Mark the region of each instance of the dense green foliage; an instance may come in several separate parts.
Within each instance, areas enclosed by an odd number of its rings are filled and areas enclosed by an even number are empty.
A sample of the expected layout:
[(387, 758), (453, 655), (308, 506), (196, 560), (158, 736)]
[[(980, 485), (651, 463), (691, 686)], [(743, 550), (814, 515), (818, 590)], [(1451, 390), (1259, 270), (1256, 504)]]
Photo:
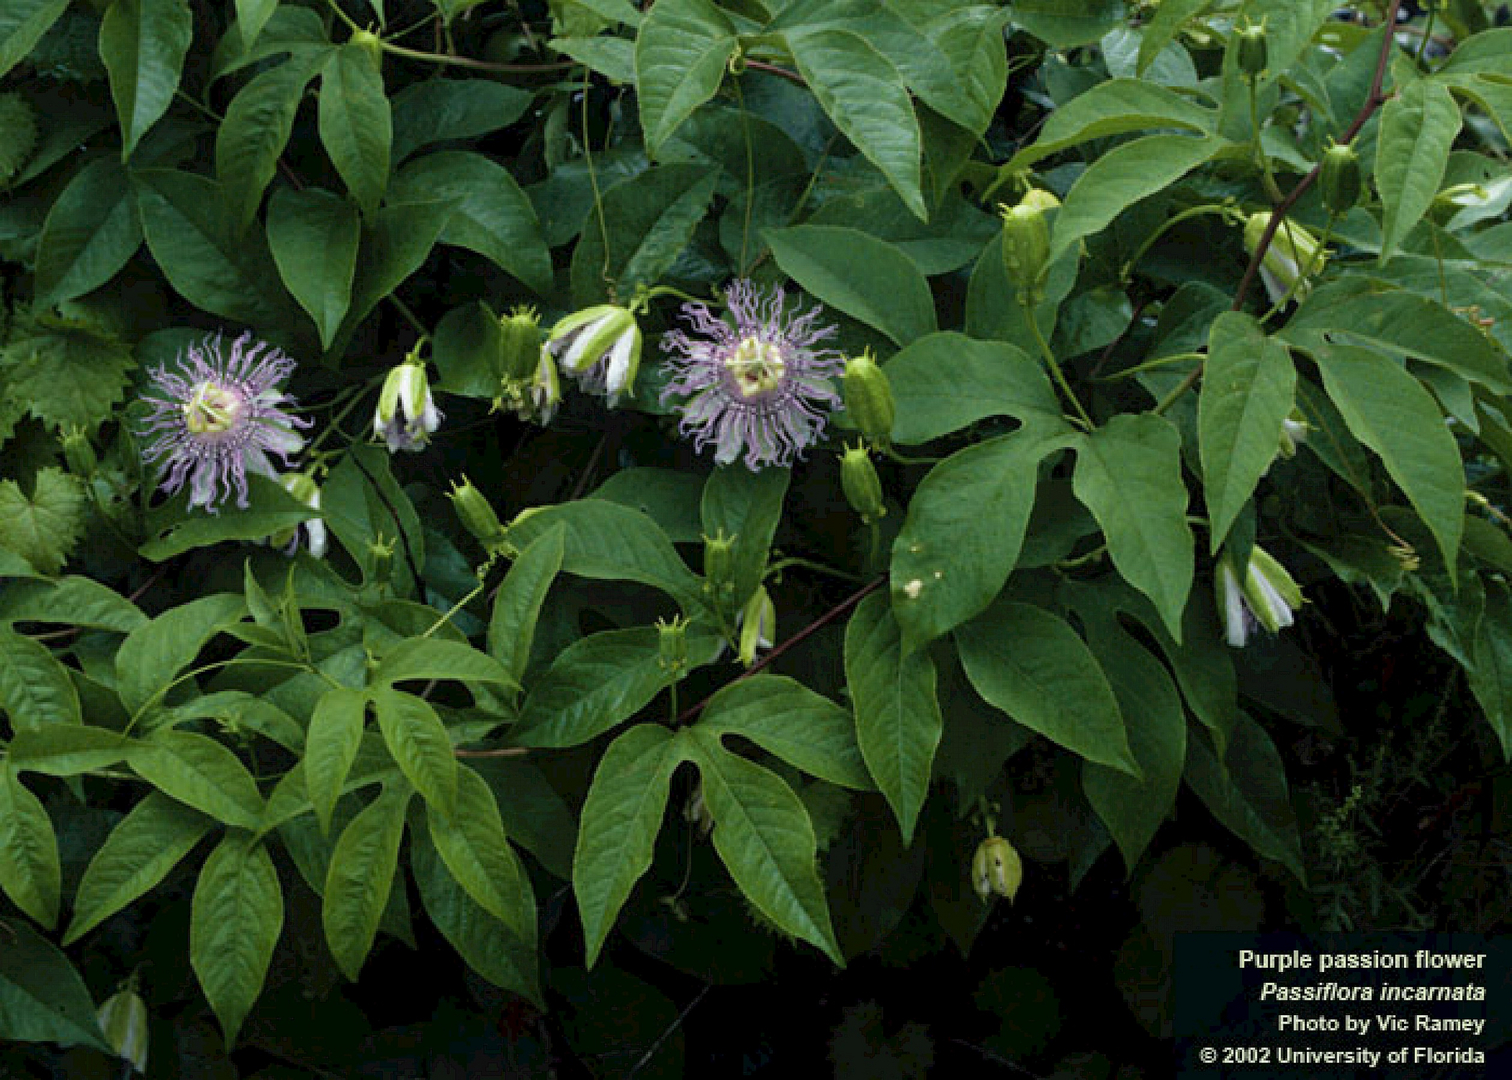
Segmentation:
[[(1180, 799), (1247, 844), (1278, 890), (1317, 890), (1316, 927), (1412, 914), (1411, 894), (1374, 880), (1368, 905), (1343, 880), (1360, 807), (1381, 806), (1386, 732), (1362, 743), (1373, 778), (1297, 817), (1291, 726), (1338, 734), (1331, 653), (1386, 631), (1441, 653), (1431, 733), (1490, 770), (1512, 753), (1512, 370), (1511, 33), (1479, 2), (1440, 3), (1388, 34), (1401, 3), (1123, 0), (655, 0), (7, 0), (0, 8), (0, 999), (0, 1040), (124, 1054), (162, 1004), (202, 994), (224, 1046), (176, 1052), (226, 1064), (266, 988), (362, 979), (388, 940), (453, 950), (472, 974), (543, 1009), (571, 1001), (570, 1040), (585, 1061), (615, 1039), (584, 1021), (593, 1000), (671, 1032), (677, 1009), (606, 960), (619, 938), (709, 985), (752, 981), (782, 954), (844, 967), (927, 918), (966, 955), (995, 910), (1136, 875), (1143, 918), (1117, 963), (1128, 987), (1169, 956), (1173, 885), (1258, 896), (1252, 872), (1202, 846), (1161, 844)], [(857, 1039), (886, 1041), (902, 1076), (929, 1065), (929, 1038), (861, 1011), (836, 1033), (837, 1069)], [(273, 374), (193, 373), (190, 355), (221, 356), (246, 332), (295, 361)], [(179, 913), (171, 940), (143, 940), (157, 904)], [(976, 993), (989, 1012), (1013, 999), (1003, 973)], [(207, 445), (229, 462), (213, 481), (188, 456)], [(1129, 992), (1137, 1016), (1158, 1034), (1161, 1002)], [(162, 949), (188, 955), (185, 973), (153, 976)], [(750, 295), (780, 284), (787, 303), (760, 312)], [(1029, 1061), (1050, 1031), (1000, 1048)], [(112, 959), (76, 971), (94, 937)]]

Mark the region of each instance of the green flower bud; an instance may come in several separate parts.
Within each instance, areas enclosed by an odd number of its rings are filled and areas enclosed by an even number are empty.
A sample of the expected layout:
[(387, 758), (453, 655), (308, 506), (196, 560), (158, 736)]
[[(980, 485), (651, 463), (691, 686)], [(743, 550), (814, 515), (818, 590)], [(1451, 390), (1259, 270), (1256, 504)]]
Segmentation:
[[(314, 558), (323, 558), (327, 548), (328, 539), (325, 523), (319, 516), (272, 534), (267, 541), (271, 546), (284, 549), (285, 553), (292, 556), (297, 545), (300, 529), (304, 529), (307, 535), (309, 552)], [(291, 496), (306, 506), (318, 511), (321, 506), (321, 495), (319, 487), (311, 476), (303, 472), (291, 472), (278, 477), (280, 483)]]
[(1294, 623), (1293, 611), (1305, 602), (1301, 590), (1285, 569), (1270, 555), (1257, 545), (1253, 545), (1242, 581), (1228, 550), (1221, 553), (1215, 569), (1215, 587), (1227, 643), (1232, 647), (1243, 647), (1252, 632), (1259, 627), (1273, 634)]
[(500, 338), (499, 342), (500, 372), (503, 379), (513, 381), (529, 381), (535, 377), (539, 365), (543, 338), (538, 315), (534, 308), (524, 306), (515, 308), (511, 315), (499, 317)]
[(755, 660), (759, 649), (772, 647), (775, 636), (775, 607), (765, 587), (761, 586), (753, 594), (736, 619), (739, 632), (739, 645), (738, 658), (748, 668)]
[(95, 474), (98, 464), (98, 460), (89, 437), (82, 428), (71, 426), (65, 432), (62, 443), (66, 463), (70, 471), (79, 477), (87, 479)]
[(867, 525), (885, 515), (881, 483), (868, 451), (863, 446), (847, 447), (841, 457), (841, 478), (844, 495), (852, 508)]
[(671, 673), (679, 672), (686, 667), (688, 655), (686, 637), (686, 631), (690, 620), (680, 616), (674, 618), (669, 622), (658, 619), (655, 625), (658, 631), (659, 665), (663, 671)]
[[(1261, 278), (1273, 303), (1280, 303), (1289, 291), (1300, 297), (1306, 295), (1311, 286), (1308, 280), (1299, 278), (1310, 269), (1315, 273), (1321, 273), (1327, 262), (1326, 252), (1321, 251), (1318, 239), (1302, 225), (1286, 218), (1277, 229), (1261, 261), (1260, 270)], [(1244, 240), (1247, 251), (1253, 256), (1272, 217), (1268, 210), (1249, 215), (1244, 230)]]
[(885, 445), (889, 440), (895, 417), (895, 401), (888, 377), (867, 349), (862, 356), (847, 359), (842, 379), (842, 386), (845, 405), (850, 417), (863, 436), (875, 443)]
[(701, 835), (707, 836), (712, 830), (715, 823), (706, 805), (702, 780), (698, 779), (683, 808), (683, 819), (696, 827)]
[(1278, 451), (1281, 457), (1288, 459), (1294, 458), (1298, 446), (1305, 442), (1311, 427), (1299, 411), (1294, 409), (1290, 415), (1282, 422), (1282, 430), (1280, 434)]
[(392, 570), (392, 564), (397, 538), (387, 539), (380, 533), (368, 546), (367, 552), (370, 571), (370, 579), (372, 583), (383, 583), (389, 580)]
[(1037, 188), (1030, 188), (1020, 200), (1020, 204), (1040, 211), (1046, 211), (1060, 208), (1061, 202), (1055, 194), (1045, 189)]
[(145, 1002), (134, 990), (126, 989), (117, 993), (103, 1003), (98, 1010), (99, 1027), (107, 1042), (120, 1058), (130, 1062), (136, 1071), (146, 1073), (149, 1044), (149, 1017)]
[(357, 29), (352, 32), (349, 43), (360, 47), (367, 53), (374, 70), (381, 71), (383, 54), (382, 42), (380, 37), (366, 30)]
[(1047, 267), (1049, 252), (1049, 229), (1042, 209), (1028, 202), (1022, 202), (1016, 206), (1003, 209), (1002, 254), (1005, 273), (1009, 281), (1017, 288), (1019, 301), (1023, 304), (1036, 303), (1043, 294), (1043, 281)]
[(448, 496), (465, 528), (491, 553), (502, 544), (505, 533), (505, 529), (488, 501), (464, 474), (461, 485), (453, 484), (453, 489)]
[(1250, 80), (1258, 78), (1265, 71), (1268, 61), (1267, 35), (1263, 24), (1236, 28), (1235, 33), (1238, 65), (1241, 72)]
[(984, 903), (994, 896), (1004, 897), (1012, 901), (1019, 889), (1023, 878), (1023, 868), (1020, 856), (1011, 844), (1004, 838), (994, 835), (982, 840), (973, 857), (971, 871), (973, 888)]
[(1350, 144), (1335, 144), (1329, 146), (1323, 155), (1319, 178), (1323, 205), (1331, 214), (1342, 214), (1354, 207), (1358, 201), (1362, 190), (1361, 172), (1357, 154)]
[(704, 546), (703, 564), (706, 587), (717, 593), (729, 592), (733, 587), (733, 546), (736, 538), (726, 536), (723, 529), (717, 529), (714, 537), (703, 536)]

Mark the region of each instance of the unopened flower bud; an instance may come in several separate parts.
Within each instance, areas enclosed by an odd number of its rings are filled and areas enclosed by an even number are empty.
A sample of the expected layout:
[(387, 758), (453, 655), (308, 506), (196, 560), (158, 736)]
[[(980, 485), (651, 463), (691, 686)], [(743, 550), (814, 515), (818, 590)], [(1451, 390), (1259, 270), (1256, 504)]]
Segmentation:
[(87, 479), (95, 474), (98, 464), (98, 459), (88, 435), (82, 428), (71, 426), (64, 433), (62, 444), (65, 460), (70, 471), (80, 478)]
[(568, 315), (556, 324), (546, 342), (546, 347), (563, 371), (577, 379), (583, 390), (606, 396), (612, 405), (622, 394), (632, 391), (641, 353), (642, 336), (633, 314), (625, 308), (607, 304), (594, 306)]
[(349, 40), (350, 44), (358, 46), (366, 52), (374, 70), (381, 71), (383, 54), (382, 42), (381, 38), (367, 30), (358, 29), (353, 31)]
[(1235, 33), (1238, 65), (1241, 72), (1250, 80), (1258, 78), (1266, 69), (1268, 62), (1267, 35), (1263, 24), (1236, 28)]
[(1040, 188), (1030, 188), (1022, 197), (1019, 204), (1041, 211), (1046, 211), (1060, 208), (1061, 202), (1053, 192)]
[[(324, 520), (316, 517), (272, 534), (266, 542), (271, 546), (283, 549), (285, 554), (292, 556), (297, 548), (300, 530), (304, 529), (307, 536), (309, 553), (315, 558), (323, 558), (327, 548), (327, 532)], [(311, 476), (303, 472), (284, 473), (278, 477), (280, 483), (292, 497), (309, 508), (319, 511), (321, 505), (321, 495), (319, 487)]]
[(1021, 858), (1010, 842), (1000, 836), (992, 835), (983, 840), (974, 853), (971, 870), (973, 889), (985, 903), (995, 896), (1004, 897), (1012, 901), (1020, 887), (1023, 877), (1023, 868)]
[(714, 537), (704, 536), (703, 566), (707, 589), (718, 596), (730, 592), (733, 588), (733, 549), (735, 538), (726, 536), (723, 529), (717, 529)]
[(543, 347), (539, 349), (538, 363), (529, 388), (529, 398), (533, 419), (543, 425), (550, 423), (562, 400), (562, 393), (557, 365), (552, 355)]
[(861, 356), (846, 360), (842, 381), (844, 403), (850, 418), (865, 438), (875, 443), (884, 445), (889, 441), (895, 417), (895, 401), (888, 377), (867, 349)]
[(1305, 601), (1301, 591), (1289, 574), (1274, 558), (1257, 545), (1253, 545), (1242, 582), (1227, 549), (1220, 555), (1215, 572), (1215, 587), (1228, 645), (1242, 648), (1257, 626), (1273, 634), (1294, 623), (1293, 611)]
[[(1290, 292), (1300, 297), (1306, 295), (1312, 286), (1303, 275), (1307, 273), (1321, 273), (1327, 261), (1326, 253), (1321, 250), (1319, 242), (1307, 228), (1290, 219), (1284, 219), (1276, 230), (1261, 261), (1260, 270), (1262, 280), (1273, 303), (1280, 303)], [(1244, 230), (1244, 240), (1247, 251), (1253, 256), (1271, 220), (1271, 212), (1263, 211), (1249, 215)]]
[(1043, 209), (1026, 201), (1012, 207), (1003, 207), (1002, 253), (1004, 269), (1009, 282), (1017, 289), (1020, 304), (1037, 303), (1043, 292), (1043, 282), (1048, 262), (1050, 242), (1048, 226)]
[(490, 503), (464, 474), (461, 485), (453, 483), (453, 489), (448, 496), (465, 528), (490, 552), (500, 546), (505, 536), (505, 530)]
[(388, 581), (392, 571), (392, 562), (397, 539), (387, 539), (380, 533), (368, 546), (367, 552), (372, 582), (380, 583)]
[(424, 362), (411, 358), (393, 368), (384, 382), (374, 417), (374, 435), (385, 440), (391, 453), (402, 449), (414, 451), (423, 448), (444, 417), (433, 402)]
[(528, 381), (535, 378), (539, 364), (543, 337), (537, 312), (532, 307), (518, 307), (509, 315), (499, 317), (499, 370), (503, 379), (514, 381)]
[(98, 1009), (99, 1027), (106, 1041), (119, 1057), (131, 1063), (135, 1070), (145, 1074), (149, 1047), (149, 1016), (145, 1002), (134, 990), (126, 989), (117, 993), (105, 1001)]
[(761, 586), (755, 592), (737, 617), (737, 625), (739, 629), (739, 643), (738, 658), (748, 668), (755, 660), (759, 649), (770, 648), (774, 641), (776, 616), (775, 607), (765, 587)]
[(657, 620), (659, 657), (658, 662), (662, 670), (669, 673), (677, 673), (686, 667), (688, 653), (685, 633), (690, 621), (680, 615), (670, 621)]
[(705, 802), (702, 780), (698, 779), (683, 808), (683, 819), (696, 827), (701, 834), (707, 836), (715, 824)]
[(1331, 214), (1342, 214), (1353, 208), (1359, 200), (1362, 188), (1361, 171), (1358, 157), (1351, 144), (1331, 144), (1323, 154), (1319, 176), (1320, 187), (1323, 205)]
[(1294, 457), (1298, 446), (1305, 442), (1311, 427), (1297, 410), (1293, 410), (1292, 414), (1283, 421), (1279, 441), (1279, 455), (1287, 459)]
[(867, 525), (885, 515), (881, 483), (868, 451), (864, 446), (847, 447), (841, 457), (841, 478), (844, 495), (852, 508)]

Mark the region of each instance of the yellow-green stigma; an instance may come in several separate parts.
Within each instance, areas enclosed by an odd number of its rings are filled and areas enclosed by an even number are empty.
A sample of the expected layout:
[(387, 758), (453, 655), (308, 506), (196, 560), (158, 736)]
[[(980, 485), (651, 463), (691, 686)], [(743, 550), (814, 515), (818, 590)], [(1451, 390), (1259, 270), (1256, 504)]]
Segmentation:
[(237, 394), (209, 382), (203, 382), (196, 387), (190, 400), (182, 406), (187, 429), (193, 434), (221, 433), (231, 429), (236, 423), (240, 414), (242, 402)]
[(753, 335), (742, 339), (725, 365), (735, 386), (743, 397), (750, 398), (769, 393), (780, 388), (786, 367), (780, 346)]

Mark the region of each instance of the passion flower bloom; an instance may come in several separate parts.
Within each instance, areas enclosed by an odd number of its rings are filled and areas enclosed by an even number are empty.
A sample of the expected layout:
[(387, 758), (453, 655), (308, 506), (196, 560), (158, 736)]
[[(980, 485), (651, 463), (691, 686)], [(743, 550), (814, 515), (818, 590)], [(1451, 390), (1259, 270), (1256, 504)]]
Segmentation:
[(837, 333), (835, 325), (815, 326), (823, 308), (789, 316), (784, 313), (784, 294), (780, 285), (763, 299), (751, 282), (739, 279), (730, 285), (726, 300), (735, 325), (717, 319), (703, 303), (684, 304), (683, 315), (692, 325), (692, 335), (674, 329), (662, 337), (674, 375), (661, 394), (663, 403), (673, 396), (682, 396), (680, 432), (693, 435), (698, 450), (713, 442), (717, 464), (729, 464), (744, 455), (744, 464), (754, 471), (769, 465), (787, 465), (821, 435), (829, 413), (842, 402), (831, 382), (844, 370), (845, 358), (839, 351), (813, 347)]
[(163, 463), (162, 489), (173, 495), (189, 481), (191, 509), (201, 505), (212, 515), (234, 491), (238, 507), (247, 507), (247, 472), (277, 478), (269, 454), (278, 454), (286, 468), (290, 457), (303, 447), (305, 439), (294, 430), (310, 425), (282, 408), (291, 399), (277, 387), (293, 372), (295, 362), (274, 347), (253, 339), (249, 331), (237, 339), (226, 355), (219, 334), (189, 348), (178, 359), (176, 372), (162, 365), (150, 373), (160, 397), (145, 398), (152, 410), (140, 434), (151, 440), (142, 453), (148, 463)]

